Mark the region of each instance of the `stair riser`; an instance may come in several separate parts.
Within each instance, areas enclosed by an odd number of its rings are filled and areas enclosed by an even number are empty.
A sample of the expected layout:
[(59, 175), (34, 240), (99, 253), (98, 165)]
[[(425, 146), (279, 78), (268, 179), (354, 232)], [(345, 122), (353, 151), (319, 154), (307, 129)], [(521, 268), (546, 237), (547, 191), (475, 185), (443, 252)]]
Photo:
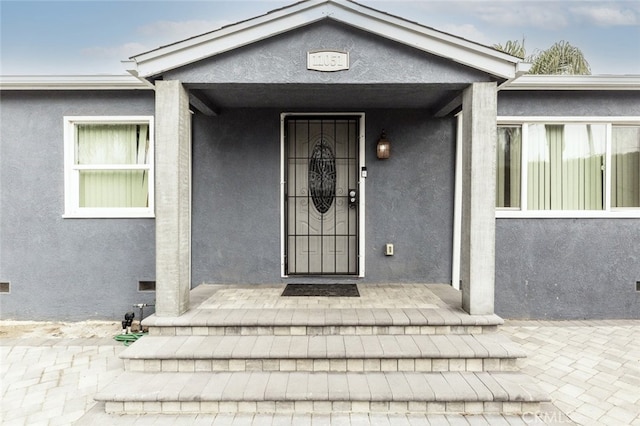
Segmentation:
[[(255, 413), (305, 413), (458, 414), (532, 414), (540, 411), (540, 402), (549, 401), (539, 387), (523, 374), (517, 372), (519, 359), (527, 354), (497, 333), (502, 320), (494, 315), (467, 315), (457, 305), (450, 307), (435, 302), (433, 307), (414, 306), (414, 297), (423, 297), (425, 288), (419, 286), (406, 293), (406, 286), (401, 286), (404, 298), (399, 305), (385, 303), (388, 296), (373, 298), (373, 306), (288, 306), (263, 309), (263, 298), (227, 296), (232, 287), (210, 286), (192, 290), (192, 310), (177, 318), (151, 316), (143, 321), (150, 333), (121, 354), (126, 371), (95, 397), (109, 414), (146, 414)], [(241, 286), (239, 294), (249, 294), (250, 290)], [(456, 291), (451, 300), (460, 297)]]
[(178, 414), (225, 413), (378, 413), (419, 413), (442, 414), (510, 414), (519, 415), (536, 413), (540, 412), (540, 402), (480, 401), (320, 401), (166, 401), (151, 401), (147, 402), (137, 401), (111, 401), (105, 403), (105, 412), (112, 414), (143, 414), (147, 413)]
[(332, 372), (390, 372), (394, 371), (409, 372), (477, 371), (514, 371), (518, 370), (517, 359), (513, 358), (490, 358), (480, 359), (476, 358), (468, 359), (460, 358), (448, 359), (367, 359), (255, 359), (185, 360), (169, 359), (163, 360), (151, 359), (147, 360), (137, 359), (125, 360), (125, 367), (126, 371), (147, 372), (216, 372), (237, 371)]
[(472, 334), (495, 333), (498, 329), (496, 325), (472, 326), (440, 325), (442, 326), (429, 325), (431, 326), (261, 326), (257, 327), (249, 326), (198, 326), (162, 327), (156, 326), (149, 328), (149, 336), (180, 336), (197, 335), (201, 336), (212, 335), (335, 335), (398, 335), (411, 334), (434, 335), (453, 334), (457, 335)]

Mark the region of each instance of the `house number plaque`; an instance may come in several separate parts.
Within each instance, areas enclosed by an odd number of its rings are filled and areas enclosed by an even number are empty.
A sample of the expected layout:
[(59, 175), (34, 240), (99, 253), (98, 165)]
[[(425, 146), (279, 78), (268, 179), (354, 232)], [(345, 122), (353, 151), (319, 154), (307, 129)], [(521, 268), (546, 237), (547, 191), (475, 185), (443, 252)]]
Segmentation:
[(326, 72), (340, 71), (349, 69), (349, 53), (340, 51), (328, 50), (320, 50), (318, 51), (312, 51), (307, 53), (307, 69), (312, 70)]

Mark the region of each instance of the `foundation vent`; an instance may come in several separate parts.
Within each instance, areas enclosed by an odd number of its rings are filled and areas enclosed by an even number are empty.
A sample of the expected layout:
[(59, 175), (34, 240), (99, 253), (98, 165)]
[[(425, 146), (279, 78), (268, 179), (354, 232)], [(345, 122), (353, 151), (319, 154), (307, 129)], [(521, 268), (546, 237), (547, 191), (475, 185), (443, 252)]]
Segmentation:
[(10, 283), (8, 282), (0, 282), (0, 293), (10, 293)]
[(156, 282), (154, 281), (139, 281), (138, 284), (138, 291), (143, 292), (151, 292), (156, 290)]

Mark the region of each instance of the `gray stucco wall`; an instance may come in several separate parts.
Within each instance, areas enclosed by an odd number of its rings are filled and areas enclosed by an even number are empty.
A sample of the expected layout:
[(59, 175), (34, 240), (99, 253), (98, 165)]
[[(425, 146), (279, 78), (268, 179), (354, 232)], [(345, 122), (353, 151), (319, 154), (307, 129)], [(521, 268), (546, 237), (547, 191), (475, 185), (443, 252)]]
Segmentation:
[[(240, 283), (280, 283), (280, 113), (298, 108), (343, 111), (352, 108), (366, 112), (366, 159), (368, 168), (366, 218), (366, 277), (361, 282), (450, 282), (454, 173), (455, 119), (431, 119), (425, 108), (452, 97), (452, 92), (474, 81), (490, 79), (487, 74), (335, 22), (325, 21), (165, 73), (164, 79), (179, 78), (191, 88), (202, 90), (215, 102), (227, 90), (220, 117), (193, 116), (193, 168), (192, 285), (207, 282)], [(154, 219), (63, 219), (63, 116), (68, 115), (137, 115), (154, 113), (153, 92), (3, 92), (2, 108), (2, 204), (0, 260), (0, 280), (11, 282), (11, 293), (0, 295), (3, 318), (54, 319), (119, 318), (134, 303), (153, 302), (154, 293), (137, 293), (138, 280), (155, 280)], [(327, 46), (352, 52), (350, 72), (322, 73), (306, 71), (306, 51)], [(383, 127), (392, 141), (392, 159), (382, 162), (375, 159), (375, 145)], [(383, 256), (384, 243), (395, 244), (395, 257)], [(250, 83), (256, 83), (274, 97), (263, 99)], [(322, 99), (307, 94), (310, 86)], [(388, 104), (398, 109), (373, 109)], [(389, 72), (389, 64), (402, 64)]]
[(499, 91), (498, 116), (563, 116), (567, 117), (574, 116), (640, 116), (640, 93), (636, 91), (600, 91), (586, 90), (581, 92), (571, 91), (531, 91), (527, 92), (521, 91)]
[(498, 219), (496, 229), (496, 311), (499, 315), (510, 318), (573, 319), (598, 318), (640, 318), (640, 292), (636, 292), (636, 282), (640, 281), (640, 252), (637, 245), (640, 240), (640, 219)]
[[(522, 219), (505, 218), (496, 220), (496, 313), (507, 318), (578, 319), (587, 318), (640, 318), (640, 292), (636, 292), (636, 282), (640, 281), (640, 260), (638, 246), (640, 239), (640, 219), (559, 219)], [(514, 92), (508, 91), (499, 94), (498, 115), (525, 116), (640, 116), (640, 96), (637, 92)]]
[[(280, 271), (280, 110), (244, 110), (228, 110), (219, 117), (194, 116), (194, 138), (193, 237), (193, 283), (281, 283)], [(417, 111), (395, 110), (374, 110), (366, 112), (366, 158), (369, 176), (366, 185), (366, 277), (359, 282), (450, 282), (455, 131), (453, 119), (430, 119)], [(392, 157), (385, 161), (375, 160), (375, 146), (383, 127), (392, 143)], [(386, 242), (394, 243), (396, 252), (394, 257), (383, 256), (383, 248)], [(301, 277), (287, 279), (299, 283)]]
[(0, 170), (0, 281), (10, 282), (12, 292), (0, 294), (1, 315), (3, 319), (48, 320), (122, 319), (124, 312), (132, 310), (133, 303), (153, 303), (155, 293), (138, 293), (138, 280), (155, 280), (154, 219), (64, 219), (63, 117), (70, 115), (154, 115), (153, 92), (62, 92), (48, 91), (44, 92), (3, 92), (0, 108), (1, 119)]
[[(155, 280), (154, 219), (63, 219), (63, 116), (68, 115), (153, 115), (153, 92), (2, 92), (0, 161), (0, 281), (11, 282), (11, 294), (0, 294), (1, 318), (47, 320), (119, 319), (135, 303), (153, 303), (154, 294), (137, 292), (138, 280)], [(281, 109), (227, 109), (218, 117), (193, 116), (193, 283), (268, 283), (302, 280), (280, 278), (280, 113)], [(455, 119), (432, 119), (421, 110), (371, 109), (366, 112), (366, 160), (369, 174), (366, 191), (366, 277), (357, 282), (450, 282), (453, 203)], [(640, 318), (640, 293), (635, 291), (640, 274), (637, 243), (640, 239), (640, 219), (496, 219), (496, 312), (507, 318)], [(640, 115), (639, 95), (625, 92), (551, 93), (504, 92), (500, 94), (499, 115), (546, 116)], [(383, 127), (392, 143), (392, 158), (384, 161), (375, 160), (375, 144)], [(394, 257), (383, 256), (383, 247), (388, 241), (396, 246)]]
[[(164, 79), (178, 79), (186, 83), (243, 83), (274, 84), (281, 83), (360, 84), (370, 82), (378, 84), (393, 83), (447, 84), (489, 81), (489, 77), (486, 73), (416, 49), (334, 21), (326, 20), (294, 30), (164, 73)], [(316, 49), (336, 49), (350, 52), (350, 67), (348, 72), (328, 73), (308, 72), (306, 52)]]

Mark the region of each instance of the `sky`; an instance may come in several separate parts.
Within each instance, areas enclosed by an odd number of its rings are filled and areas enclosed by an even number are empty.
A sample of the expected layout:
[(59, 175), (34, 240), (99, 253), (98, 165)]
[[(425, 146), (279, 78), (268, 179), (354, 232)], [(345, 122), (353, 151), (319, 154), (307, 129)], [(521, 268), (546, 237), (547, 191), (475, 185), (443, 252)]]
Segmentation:
[[(126, 68), (119, 62), (135, 55), (177, 41), (247, 19), (296, 2), (276, 0), (211, 0), (189, 1), (163, 0), (72, 0), (16, 1), (0, 0), (0, 75), (44, 75), (123, 74)], [(595, 1), (573, 0), (556, 1), (550, 0), (527, 1), (522, 0), (357, 0), (360, 4), (489, 46), (509, 40), (524, 40), (527, 55), (547, 48), (562, 39), (582, 50), (592, 69), (592, 74), (627, 74), (640, 75), (640, 0), (605, 0)]]

